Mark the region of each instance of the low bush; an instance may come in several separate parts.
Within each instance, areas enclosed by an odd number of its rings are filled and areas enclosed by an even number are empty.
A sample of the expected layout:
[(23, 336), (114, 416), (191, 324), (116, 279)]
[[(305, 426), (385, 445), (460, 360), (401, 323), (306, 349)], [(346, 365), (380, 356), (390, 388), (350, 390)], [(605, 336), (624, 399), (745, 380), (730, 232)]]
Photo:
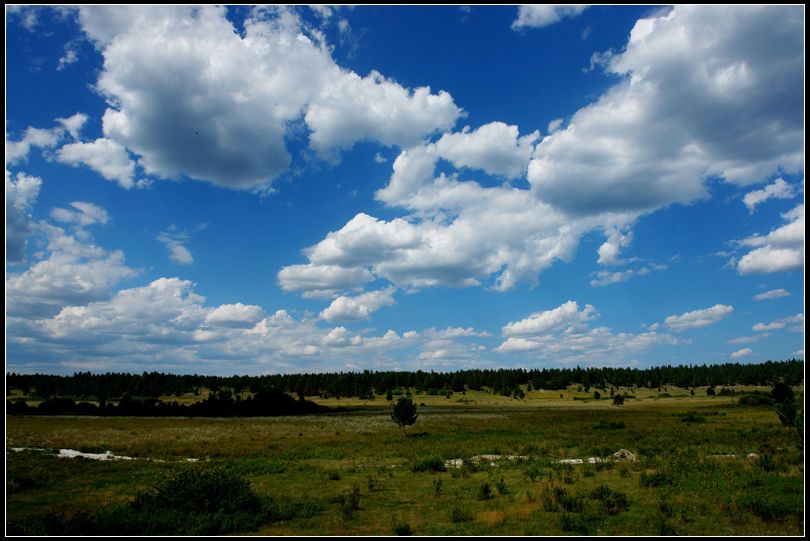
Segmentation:
[(773, 404), (774, 400), (770, 397), (766, 395), (758, 394), (748, 394), (741, 396), (738, 400), (738, 404), (741, 406), (768, 406)]
[(252, 531), (258, 528), (265, 519), (260, 500), (246, 480), (221, 469), (196, 468), (175, 473), (163, 480), (154, 490), (137, 494), (133, 502), (101, 509), (94, 513), (81, 513), (70, 515), (47, 514), (29, 519), (24, 522), (8, 523), (8, 533), (18, 535), (217, 535), (233, 532)]
[(443, 459), (436, 457), (430, 457), (413, 464), (412, 469), (413, 472), (446, 472), (447, 470)]
[(472, 521), (473, 517), (473, 513), (468, 507), (464, 506), (455, 506), (451, 508), (449, 515), (450, 521), (453, 523), (459, 523)]
[(584, 508), (584, 503), (581, 498), (570, 495), (565, 488), (555, 486), (547, 489), (541, 494), (542, 506), (545, 511), (554, 512), (562, 511), (567, 512), (581, 512)]
[(652, 472), (642, 472), (639, 479), (640, 481), (640, 486), (645, 488), (658, 487), (666, 485), (673, 485), (673, 478), (669, 473), (658, 471), (654, 471)]
[(393, 526), (393, 531), (395, 535), (402, 536), (408, 536), (413, 535), (412, 529), (409, 523), (401, 521), (396, 521)]
[(488, 483), (484, 482), (479, 488), (476, 497), (479, 501), (487, 500), (492, 498), (492, 490)]
[(627, 427), (624, 422), (618, 422), (601, 420), (593, 426), (594, 429), (613, 430), (623, 429)]
[(590, 497), (600, 501), (605, 511), (609, 515), (615, 515), (626, 510), (629, 506), (629, 502), (626, 494), (611, 489), (605, 485), (601, 485), (591, 492)]

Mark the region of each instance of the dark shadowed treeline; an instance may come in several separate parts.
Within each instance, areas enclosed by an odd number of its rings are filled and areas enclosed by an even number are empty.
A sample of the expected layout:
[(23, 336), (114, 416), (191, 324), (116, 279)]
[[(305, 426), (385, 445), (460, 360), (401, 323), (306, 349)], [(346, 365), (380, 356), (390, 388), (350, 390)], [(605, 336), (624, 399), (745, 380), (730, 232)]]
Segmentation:
[(76, 402), (70, 398), (50, 398), (41, 403), (35, 408), (28, 406), (24, 400), (7, 401), (7, 413), (14, 414), (131, 416), (164, 417), (174, 416), (193, 417), (246, 417), (292, 415), (329, 412), (331, 409), (306, 400), (297, 400), (282, 391), (271, 389), (247, 397), (233, 396), (230, 391), (224, 390), (211, 394), (203, 400), (190, 404), (182, 404), (150, 398), (142, 400), (133, 399), (126, 392), (115, 405), (102, 398), (98, 404), (84, 401)]
[[(201, 392), (211, 400), (219, 400), (223, 390), (235, 394), (246, 392), (253, 394), (275, 392), (296, 394), (299, 398), (306, 396), (373, 398), (374, 394), (400, 393), (402, 389), (414, 389), (430, 393), (443, 393), (487, 389), (499, 394), (512, 395), (523, 385), (535, 389), (557, 390), (580, 384), (584, 389), (618, 387), (657, 388), (668, 385), (689, 388), (704, 386), (769, 385), (781, 380), (789, 385), (799, 385), (803, 382), (804, 361), (793, 359), (788, 361), (770, 361), (758, 364), (731, 363), (711, 365), (686, 365), (645, 368), (578, 367), (572, 368), (465, 370), (454, 372), (429, 372), (421, 371), (352, 372), (223, 377), (196, 375), (178, 375), (153, 372), (138, 374), (78, 372), (70, 376), (13, 373), (7, 375), (7, 389), (20, 389), (25, 396), (46, 398), (65, 397), (101, 401), (126, 397), (153, 398)], [(250, 408), (244, 401), (228, 395), (229, 408)], [(210, 404), (194, 407), (214, 407)]]

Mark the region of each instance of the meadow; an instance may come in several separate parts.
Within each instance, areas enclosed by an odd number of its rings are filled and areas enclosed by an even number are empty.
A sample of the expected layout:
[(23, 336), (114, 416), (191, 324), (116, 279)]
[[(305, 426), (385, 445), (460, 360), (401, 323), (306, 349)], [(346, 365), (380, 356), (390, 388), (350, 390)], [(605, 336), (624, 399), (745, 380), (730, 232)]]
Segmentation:
[[(391, 406), (382, 395), (372, 400), (311, 398), (321, 404), (345, 407), (340, 413), (273, 418), (175, 418), (6, 416), (7, 533), (53, 533), (73, 518), (122, 508), (181, 472), (219, 471), (246, 481), (259, 500), (252, 520), (230, 524), (230, 533), (269, 535), (555, 535), (578, 534), (617, 535), (801, 535), (804, 531), (803, 452), (795, 430), (782, 426), (772, 406), (740, 406), (738, 396), (713, 396), (670, 387), (667, 391), (638, 391), (620, 407), (577, 391), (529, 391), (523, 400), (472, 391), (445, 396), (414, 395), (420, 419), (404, 433), (390, 418)], [(136, 460), (102, 461), (55, 456), (60, 447), (92, 453), (110, 451)], [(631, 451), (637, 460), (561, 465), (560, 459), (610, 456), (621, 448)], [(470, 461), (476, 455), (515, 455), (524, 459)], [(465, 458), (462, 467), (446, 467), (446, 460)]]

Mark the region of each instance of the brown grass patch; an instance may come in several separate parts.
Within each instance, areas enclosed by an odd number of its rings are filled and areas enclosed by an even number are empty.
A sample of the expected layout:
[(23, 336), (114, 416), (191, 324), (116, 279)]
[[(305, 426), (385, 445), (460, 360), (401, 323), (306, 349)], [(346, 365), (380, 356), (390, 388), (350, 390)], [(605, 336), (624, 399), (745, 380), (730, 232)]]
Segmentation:
[(505, 511), (495, 510), (487, 510), (477, 514), (477, 520), (482, 523), (488, 526), (493, 527), (502, 525), (505, 520), (506, 516)]

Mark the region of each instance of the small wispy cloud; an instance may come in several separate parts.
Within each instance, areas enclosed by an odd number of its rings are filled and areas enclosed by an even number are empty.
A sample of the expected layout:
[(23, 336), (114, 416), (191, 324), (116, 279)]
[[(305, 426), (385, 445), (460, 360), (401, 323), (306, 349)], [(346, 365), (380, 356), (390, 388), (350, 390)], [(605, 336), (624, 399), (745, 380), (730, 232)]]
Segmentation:
[(157, 236), (157, 240), (164, 244), (169, 253), (169, 256), (172, 261), (181, 265), (191, 265), (194, 259), (192, 254), (186, 245), (190, 240), (193, 234), (207, 228), (207, 223), (197, 225), (192, 231), (178, 229), (174, 224), (170, 225), (167, 230), (162, 232)]
[(767, 291), (756, 295), (752, 298), (757, 301), (767, 300), (780, 298), (790, 296), (790, 293), (784, 289), (780, 288), (781, 289), (776, 289)]

